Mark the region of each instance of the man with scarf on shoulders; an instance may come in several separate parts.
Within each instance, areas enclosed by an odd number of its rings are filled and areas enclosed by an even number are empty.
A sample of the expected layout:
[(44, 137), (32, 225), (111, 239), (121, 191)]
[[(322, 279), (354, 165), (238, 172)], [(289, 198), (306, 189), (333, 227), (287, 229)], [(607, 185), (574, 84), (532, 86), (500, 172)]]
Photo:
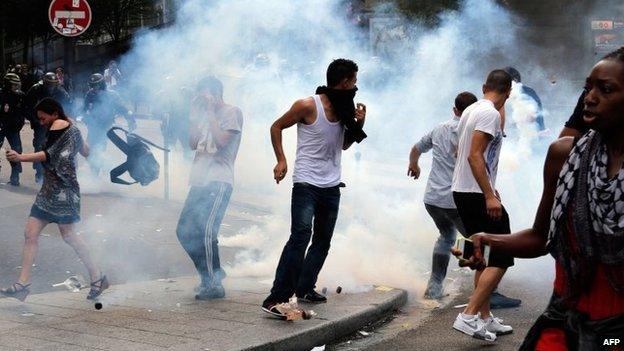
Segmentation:
[[(327, 302), (325, 297), (314, 290), (318, 275), (327, 256), (339, 209), (341, 178), (341, 150), (346, 150), (355, 142), (361, 142), (366, 136), (362, 129), (365, 121), (366, 109), (365, 104), (354, 104), (358, 68), (355, 62), (347, 59), (336, 59), (327, 68), (327, 85), (317, 88), (316, 95), (296, 101), (284, 115), (275, 121), (271, 127), (271, 138), (277, 161), (274, 171), (274, 178), (277, 184), (285, 178), (288, 167), (282, 144), (282, 130), (297, 124), (297, 151), (294, 165), (291, 210), (291, 233), (280, 257), (271, 293), (264, 301), (262, 307), (263, 311), (279, 317), (285, 317), (276, 306), (281, 303), (288, 302), (294, 293), (300, 301), (315, 303)], [(311, 238), (313, 242), (305, 253)]]

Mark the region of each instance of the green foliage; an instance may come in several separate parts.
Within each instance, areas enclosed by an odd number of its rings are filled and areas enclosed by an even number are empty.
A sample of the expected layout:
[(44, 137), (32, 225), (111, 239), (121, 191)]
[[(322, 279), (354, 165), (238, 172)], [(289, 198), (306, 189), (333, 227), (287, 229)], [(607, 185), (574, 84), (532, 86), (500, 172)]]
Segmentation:
[(91, 26), (89, 36), (95, 36), (107, 33), (114, 42), (117, 42), (127, 35), (130, 28), (139, 26), (142, 19), (147, 20), (154, 15), (153, 5), (154, 1), (150, 0), (91, 0), (89, 1), (93, 14), (93, 20)]
[(409, 18), (422, 21), (427, 25), (434, 26), (439, 23), (439, 14), (444, 11), (451, 10), (459, 10), (461, 0), (396, 0), (397, 7)]

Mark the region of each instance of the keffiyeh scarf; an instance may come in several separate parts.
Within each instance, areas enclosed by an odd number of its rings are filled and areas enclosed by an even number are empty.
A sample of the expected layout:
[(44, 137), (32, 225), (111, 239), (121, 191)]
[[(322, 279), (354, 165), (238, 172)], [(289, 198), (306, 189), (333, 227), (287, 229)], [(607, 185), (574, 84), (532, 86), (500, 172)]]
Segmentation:
[(563, 266), (566, 276), (566, 289), (573, 298), (592, 287), (596, 263), (605, 264), (610, 285), (620, 293), (624, 293), (624, 170), (621, 169), (615, 177), (609, 179), (607, 173), (608, 154), (606, 145), (598, 132), (592, 130), (583, 136), (574, 146), (560, 172), (551, 215), (548, 248), (553, 257)]

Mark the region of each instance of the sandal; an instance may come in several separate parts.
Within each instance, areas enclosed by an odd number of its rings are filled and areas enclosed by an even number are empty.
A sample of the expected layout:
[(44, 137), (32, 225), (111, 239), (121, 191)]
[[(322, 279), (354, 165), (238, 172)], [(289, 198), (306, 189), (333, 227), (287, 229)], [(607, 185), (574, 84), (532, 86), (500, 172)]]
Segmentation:
[(91, 283), (91, 288), (88, 294), (87, 299), (90, 300), (94, 300), (98, 298), (102, 293), (105, 290), (109, 288), (109, 283), (106, 276), (104, 275), (100, 279), (96, 281)]
[(24, 285), (16, 281), (11, 287), (4, 289), (0, 289), (0, 294), (6, 297), (10, 297), (15, 298), (23, 302), (26, 298), (30, 292), (29, 288), (30, 284)]

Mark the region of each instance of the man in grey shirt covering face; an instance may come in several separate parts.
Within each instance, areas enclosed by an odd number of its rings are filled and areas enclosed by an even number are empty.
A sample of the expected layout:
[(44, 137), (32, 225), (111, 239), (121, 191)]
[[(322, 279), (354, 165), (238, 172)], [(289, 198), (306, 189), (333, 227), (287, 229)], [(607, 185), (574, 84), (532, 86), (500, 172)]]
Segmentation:
[(210, 76), (198, 81), (197, 94), (191, 105), (190, 128), (190, 148), (196, 152), (190, 175), (190, 189), (178, 222), (177, 235), (181, 244), (192, 260), (202, 280), (195, 299), (204, 300), (225, 297), (225, 292), (220, 281), (226, 276), (220, 266), (219, 252), (217, 236), (231, 196), (234, 180), (234, 165), (241, 140), (243, 117), (239, 108), (225, 103), (223, 99), (223, 85), (217, 78)]
[(440, 233), (433, 250), (431, 275), (424, 296), (430, 299), (438, 299), (443, 297), (443, 281), (445, 277), (450, 257), (450, 250), (454, 243), (457, 231), (465, 234), (464, 228), (453, 200), (451, 187), (456, 158), (457, 144), (457, 126), (462, 113), (467, 107), (477, 101), (476, 96), (469, 92), (463, 92), (456, 96), (454, 109), (454, 117), (433, 129), (414, 145), (410, 153), (410, 161), (408, 169), (408, 176), (418, 179), (420, 175), (419, 159), (422, 154), (432, 150), (432, 166), (428, 181), (424, 198), (425, 208), (433, 220)]

